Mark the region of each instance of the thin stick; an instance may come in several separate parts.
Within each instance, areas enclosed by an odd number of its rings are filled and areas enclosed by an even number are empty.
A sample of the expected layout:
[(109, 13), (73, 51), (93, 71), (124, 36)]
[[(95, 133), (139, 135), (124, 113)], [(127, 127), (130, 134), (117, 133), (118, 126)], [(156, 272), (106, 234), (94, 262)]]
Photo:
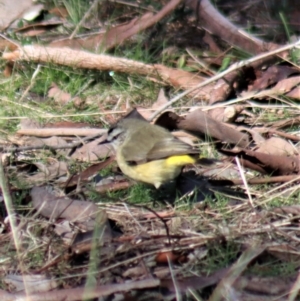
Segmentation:
[(240, 172), (241, 177), (247, 193), (249, 200), (249, 202), (252, 208), (254, 208), (254, 206), (251, 194), (249, 188), (244, 172), (244, 170), (243, 170), (238, 157), (235, 157), (236, 163)]
[(163, 111), (179, 100), (183, 97), (196, 90), (224, 77), (226, 75), (243, 67), (265, 58), (288, 50), (295, 47), (300, 46), (300, 40), (296, 42), (279, 48), (270, 52), (261, 54), (254, 57), (250, 59), (238, 62), (229, 67), (228, 69), (204, 81), (197, 85), (192, 88), (185, 91), (176, 96), (172, 99), (166, 104), (162, 106), (152, 115), (150, 117), (147, 121), (151, 121), (156, 117)]
[(8, 147), (8, 148), (0, 146), (0, 151), (7, 152), (16, 152), (32, 150), (45, 149), (51, 150), (66, 149), (74, 148), (80, 146), (84, 144), (84, 142), (89, 141), (87, 140), (92, 140), (99, 137), (103, 135), (103, 133), (99, 133), (97, 134), (85, 137), (76, 142), (69, 144), (60, 145), (56, 146), (42, 145), (44, 146), (34, 146), (14, 147)]

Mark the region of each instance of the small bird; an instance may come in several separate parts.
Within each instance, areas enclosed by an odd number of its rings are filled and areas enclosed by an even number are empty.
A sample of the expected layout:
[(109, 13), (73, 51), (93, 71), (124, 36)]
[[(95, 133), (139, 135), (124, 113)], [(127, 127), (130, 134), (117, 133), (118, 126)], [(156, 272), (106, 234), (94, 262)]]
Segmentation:
[(146, 121), (134, 118), (125, 118), (120, 121), (108, 131), (107, 141), (110, 141), (116, 152), (116, 159), (120, 169), (126, 175), (132, 179), (154, 185), (157, 189), (163, 184), (174, 179), (180, 174), (182, 167), (188, 164), (196, 163), (199, 152), (194, 149), (189, 145), (176, 138), (165, 128), (151, 124)]

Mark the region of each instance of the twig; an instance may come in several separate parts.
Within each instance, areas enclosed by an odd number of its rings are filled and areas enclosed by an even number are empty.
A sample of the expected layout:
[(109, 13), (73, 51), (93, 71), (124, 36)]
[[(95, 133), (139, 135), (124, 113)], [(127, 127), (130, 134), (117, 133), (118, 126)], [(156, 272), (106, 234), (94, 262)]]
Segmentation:
[(15, 293), (11, 293), (1, 297), (1, 301), (13, 301), (11, 300), (26, 301), (28, 300), (33, 301), (38, 301), (42, 300), (44, 301), (63, 300), (74, 301), (83, 299), (83, 295), (85, 299), (91, 299), (98, 298), (102, 296), (107, 296), (118, 292), (125, 291), (130, 291), (138, 289), (154, 288), (160, 286), (160, 280), (151, 278), (141, 280), (108, 285), (99, 285), (85, 292), (85, 288), (76, 288), (56, 290), (51, 291), (46, 294), (44, 292), (40, 293), (24, 294), (23, 292)]
[(46, 128), (40, 129), (42, 128), (38, 129), (22, 129), (17, 131), (16, 134), (20, 135), (35, 136), (41, 137), (58, 136), (85, 136), (89, 135), (93, 136), (97, 136), (105, 134), (108, 131), (104, 129), (98, 129), (94, 128), (90, 129), (78, 128), (77, 129), (71, 128)]
[[(39, 118), (62, 118), (68, 117), (93, 116), (99, 116), (112, 114), (123, 114), (128, 112), (125, 110), (121, 111), (111, 111), (92, 113), (87, 113), (71, 114), (55, 115), (47, 116), (39, 115)], [(1, 116), (0, 119), (1, 120), (6, 120), (23, 119), (32, 118), (32, 116), (28, 117), (29, 116), (15, 116), (5, 117)], [(141, 111), (147, 111), (152, 110), (154, 109), (144, 109)]]
[(44, 146), (35, 146), (15, 147), (8, 147), (8, 148), (0, 146), (0, 151), (7, 152), (16, 152), (32, 150), (45, 149), (51, 150), (66, 149), (74, 148), (80, 146), (85, 142), (89, 140), (92, 140), (101, 136), (103, 133), (98, 134), (100, 133), (80, 139), (80, 141), (69, 144), (67, 144), (56, 146), (42, 145)]
[(264, 53), (256, 56), (250, 59), (238, 62), (229, 67), (228, 69), (204, 81), (197, 85), (192, 88), (185, 91), (176, 96), (172, 99), (166, 104), (162, 106), (152, 115), (150, 117), (147, 121), (151, 121), (156, 117), (163, 111), (182, 98), (195, 90), (205, 86), (213, 82), (222, 78), (226, 75), (243, 67), (253, 63), (260, 60), (264, 59), (270, 56), (275, 55), (288, 50), (295, 47), (300, 46), (300, 40), (296, 42), (282, 47), (267, 53)]
[(298, 274), (297, 280), (295, 282), (290, 291), (288, 301), (294, 301), (298, 295), (299, 294), (300, 286), (300, 274)]
[(230, 45), (233, 45), (249, 53), (253, 54), (257, 54), (267, 50), (271, 50), (281, 46), (274, 43), (264, 41), (252, 35), (240, 28), (234, 24), (226, 17), (217, 10), (210, 0), (187, 0), (187, 4), (193, 8), (198, 16), (202, 26), (209, 32), (214, 34), (220, 37), (224, 40)]
[(18, 103), (14, 101), (9, 100), (7, 97), (1, 96), (1, 101), (5, 101), (6, 102), (14, 104), (12, 105), (17, 105), (25, 108), (26, 109), (38, 112), (40, 114), (42, 114), (49, 118), (52, 118), (53, 115), (51, 113), (47, 113), (37, 108), (31, 107), (30, 105), (23, 103), (18, 102), (20, 103)]
[(249, 188), (244, 172), (240, 163), (240, 161), (238, 157), (235, 157), (236, 163), (238, 167), (240, 174), (241, 177), (246, 191), (248, 196), (249, 202), (252, 208), (254, 208), (254, 206), (251, 194)]
[[(295, 181), (299, 180), (300, 182), (300, 176), (298, 175), (286, 175), (282, 176), (267, 177), (261, 178), (253, 178), (247, 179), (247, 183), (250, 185), (264, 184), (275, 183), (279, 183), (283, 182), (285, 183), (289, 181)], [(231, 179), (229, 180), (210, 180), (209, 182), (214, 185), (241, 185), (244, 183), (242, 179)]]

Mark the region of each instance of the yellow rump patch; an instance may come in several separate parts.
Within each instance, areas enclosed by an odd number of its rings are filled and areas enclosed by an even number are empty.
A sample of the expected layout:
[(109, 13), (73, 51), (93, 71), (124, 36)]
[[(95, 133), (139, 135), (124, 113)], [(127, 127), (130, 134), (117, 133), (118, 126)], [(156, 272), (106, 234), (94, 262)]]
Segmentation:
[(192, 164), (196, 163), (196, 159), (188, 155), (175, 155), (177, 156), (172, 156), (165, 159), (165, 164), (168, 166), (182, 166), (188, 164)]

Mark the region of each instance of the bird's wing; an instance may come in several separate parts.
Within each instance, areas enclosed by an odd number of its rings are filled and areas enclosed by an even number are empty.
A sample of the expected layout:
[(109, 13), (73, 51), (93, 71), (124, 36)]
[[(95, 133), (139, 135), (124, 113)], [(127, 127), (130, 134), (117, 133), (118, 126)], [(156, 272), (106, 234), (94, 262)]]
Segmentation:
[(153, 160), (157, 160), (165, 158), (174, 155), (195, 154), (200, 152), (195, 150), (189, 145), (176, 138), (164, 129), (152, 127), (145, 130), (146, 134), (143, 134), (143, 128), (139, 129), (131, 135), (131, 141), (136, 141), (133, 143), (127, 143), (125, 140), (122, 150), (122, 155), (126, 161), (135, 164), (139, 164), (147, 162)]
[(122, 148), (122, 154), (124, 158), (127, 162), (138, 164), (147, 162), (147, 154), (149, 150), (149, 147), (152, 148), (151, 141), (147, 135), (141, 135), (138, 131), (134, 133), (133, 132), (131, 137), (132, 141), (136, 141), (133, 143), (129, 143), (125, 141), (125, 142)]
[(171, 137), (170, 138), (162, 140), (156, 143), (150, 151), (148, 152), (146, 157), (148, 161), (160, 159), (176, 155), (195, 154), (199, 153), (200, 152), (194, 149), (188, 144), (174, 137), (175, 138)]

